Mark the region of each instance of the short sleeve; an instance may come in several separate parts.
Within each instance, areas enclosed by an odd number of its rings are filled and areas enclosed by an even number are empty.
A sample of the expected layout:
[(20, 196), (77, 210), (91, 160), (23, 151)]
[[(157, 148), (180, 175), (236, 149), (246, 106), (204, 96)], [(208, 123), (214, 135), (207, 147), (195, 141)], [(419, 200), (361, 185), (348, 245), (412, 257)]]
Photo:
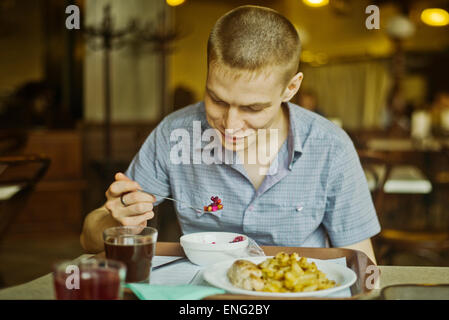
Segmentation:
[(166, 128), (166, 124), (163, 120), (150, 134), (130, 164), (125, 174), (131, 179), (139, 183), (144, 190), (156, 195), (156, 205), (160, 204), (163, 200), (160, 196), (165, 197), (170, 195), (169, 170), (169, 149), (170, 145), (168, 141), (169, 135), (165, 134)]
[(333, 247), (340, 247), (358, 243), (375, 235), (380, 232), (380, 224), (373, 203), (364, 172), (361, 165), (358, 155), (351, 141), (345, 147), (337, 149), (334, 153), (335, 157), (330, 167), (329, 179), (327, 186), (327, 195), (325, 215), (323, 219), (323, 224), (327, 231)]

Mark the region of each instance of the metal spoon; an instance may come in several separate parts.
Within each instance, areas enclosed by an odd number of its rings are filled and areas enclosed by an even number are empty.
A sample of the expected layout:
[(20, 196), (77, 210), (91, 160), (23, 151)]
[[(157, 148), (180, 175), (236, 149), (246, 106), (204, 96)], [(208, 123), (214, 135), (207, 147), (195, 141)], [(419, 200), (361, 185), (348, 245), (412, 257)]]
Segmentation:
[(205, 210), (203, 209), (196, 208), (192, 206), (188, 203), (184, 201), (179, 200), (168, 197), (164, 197), (164, 196), (153, 193), (143, 190), (139, 189), (141, 190), (137, 190), (141, 192), (142, 192), (165, 199), (180, 203), (181, 203), (194, 210), (199, 213), (201, 213)]

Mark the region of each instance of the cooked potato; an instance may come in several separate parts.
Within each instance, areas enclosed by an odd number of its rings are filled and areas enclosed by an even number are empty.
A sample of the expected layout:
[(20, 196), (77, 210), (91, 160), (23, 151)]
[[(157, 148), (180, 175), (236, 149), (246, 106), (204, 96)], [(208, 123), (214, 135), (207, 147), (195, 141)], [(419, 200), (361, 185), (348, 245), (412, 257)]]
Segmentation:
[(336, 286), (336, 282), (327, 279), (326, 274), (319, 270), (314, 262), (309, 263), (306, 258), (301, 257), (296, 253), (288, 254), (284, 252), (280, 252), (273, 258), (268, 258), (257, 265), (245, 260), (237, 260), (228, 272), (228, 276), (231, 282), (236, 286), (250, 290), (270, 292), (307, 292), (331, 288)]
[(303, 257), (299, 258), (298, 253), (293, 253), (290, 255), (284, 252), (280, 252), (273, 258), (269, 258), (258, 265), (262, 272), (262, 278), (265, 284), (263, 291), (270, 292), (307, 292), (326, 289), (335, 287), (336, 283), (327, 279), (326, 275), (321, 271), (319, 270), (314, 262), (310, 263)]

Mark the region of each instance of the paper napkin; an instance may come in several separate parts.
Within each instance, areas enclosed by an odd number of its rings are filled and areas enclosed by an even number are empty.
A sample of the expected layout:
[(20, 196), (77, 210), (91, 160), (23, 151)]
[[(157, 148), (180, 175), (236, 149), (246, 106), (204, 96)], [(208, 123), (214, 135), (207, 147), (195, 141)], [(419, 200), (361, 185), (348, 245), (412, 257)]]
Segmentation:
[(176, 285), (172, 286), (164, 285), (154, 285), (142, 283), (130, 283), (125, 286), (131, 289), (134, 293), (140, 300), (199, 300), (210, 295), (221, 294), (225, 293), (225, 291), (221, 289), (206, 286), (188, 285)]

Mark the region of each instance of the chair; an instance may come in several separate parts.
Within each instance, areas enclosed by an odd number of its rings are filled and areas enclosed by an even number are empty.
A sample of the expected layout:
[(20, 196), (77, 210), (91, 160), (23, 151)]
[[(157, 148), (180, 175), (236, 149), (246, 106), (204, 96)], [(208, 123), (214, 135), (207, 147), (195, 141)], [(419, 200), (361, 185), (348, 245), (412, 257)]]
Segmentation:
[[(375, 207), (382, 225), (382, 230), (373, 240), (378, 255), (379, 263), (384, 264), (392, 264), (393, 260), (394, 254), (401, 252), (407, 252), (426, 259), (436, 265), (443, 265), (442, 253), (449, 250), (449, 232), (443, 232), (430, 230), (426, 228), (418, 230), (407, 224), (407, 221), (402, 221), (400, 226), (386, 226), (389, 212), (385, 212), (386, 208), (385, 204), (389, 201), (389, 196), (401, 197), (405, 195), (410, 196), (407, 192), (399, 192), (393, 188), (388, 189), (388, 183), (392, 186), (391, 182), (394, 181), (394, 172), (400, 165), (409, 164), (410, 160), (404, 154), (398, 153), (381, 152), (368, 150), (359, 150), (358, 153), (369, 183)], [(431, 191), (427, 189), (415, 189), (412, 184), (411, 193), (419, 193), (424, 194)], [(424, 182), (421, 187), (427, 185)], [(404, 182), (404, 187), (408, 184)]]
[[(26, 156), (10, 156), (0, 157), (0, 241), (4, 238), (7, 232), (8, 228), (24, 207), (36, 184), (46, 173), (50, 164), (50, 159), (42, 156), (32, 155)], [(4, 283), (0, 274), (0, 288)]]
[(0, 241), (5, 234), (8, 227), (12, 222), (14, 218), (26, 204), (26, 201), (31, 194), (36, 184), (46, 173), (50, 164), (50, 159), (42, 156), (32, 155), (26, 156), (12, 156), (0, 157), (0, 206), (2, 207), (0, 223)]
[(0, 156), (9, 155), (21, 149), (26, 143), (27, 139), (27, 135), (25, 131), (21, 130), (0, 130)]

